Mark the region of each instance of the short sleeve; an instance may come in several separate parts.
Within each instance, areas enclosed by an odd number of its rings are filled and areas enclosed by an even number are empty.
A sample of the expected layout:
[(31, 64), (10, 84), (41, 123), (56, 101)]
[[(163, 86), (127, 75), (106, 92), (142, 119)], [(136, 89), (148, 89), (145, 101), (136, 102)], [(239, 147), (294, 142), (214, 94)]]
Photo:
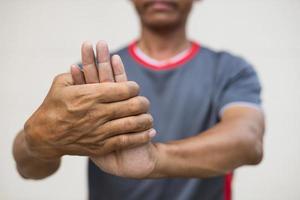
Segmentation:
[(216, 106), (219, 117), (221, 117), (225, 109), (231, 106), (236, 105), (251, 107), (258, 109), (261, 109), (261, 85), (257, 74), (252, 65), (251, 65), (243, 59), (236, 57), (228, 55), (221, 59), (219, 69), (217, 76), (217, 91)]

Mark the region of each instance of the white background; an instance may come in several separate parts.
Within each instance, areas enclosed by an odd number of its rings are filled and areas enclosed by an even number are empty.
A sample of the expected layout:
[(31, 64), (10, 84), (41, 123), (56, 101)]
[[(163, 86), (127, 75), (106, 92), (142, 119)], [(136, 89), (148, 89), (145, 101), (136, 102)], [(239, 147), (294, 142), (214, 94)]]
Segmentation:
[[(78, 157), (64, 157), (60, 171), (53, 176), (41, 181), (25, 181), (17, 174), (11, 151), (13, 139), (18, 130), (22, 128), (24, 122), (43, 100), (54, 76), (69, 69), (69, 65), (79, 60), (80, 56), (80, 45), (83, 40), (90, 40), (94, 42), (100, 39), (107, 40), (113, 50), (128, 43), (138, 36), (138, 22), (129, 0), (0, 0), (0, 131), (0, 200), (30, 199), (57, 200), (69, 199), (76, 200), (87, 199), (86, 159)], [(236, 54), (241, 55), (254, 64), (261, 78), (264, 88), (263, 98), (267, 119), (267, 130), (265, 140), (265, 156), (263, 162), (257, 167), (244, 167), (237, 170), (234, 183), (234, 195), (237, 200), (254, 200), (258, 199), (267, 200), (300, 200), (300, 186), (299, 182), (300, 174), (300, 88), (300, 0), (206, 0), (194, 7), (189, 26), (189, 36), (217, 50), (228, 50)]]

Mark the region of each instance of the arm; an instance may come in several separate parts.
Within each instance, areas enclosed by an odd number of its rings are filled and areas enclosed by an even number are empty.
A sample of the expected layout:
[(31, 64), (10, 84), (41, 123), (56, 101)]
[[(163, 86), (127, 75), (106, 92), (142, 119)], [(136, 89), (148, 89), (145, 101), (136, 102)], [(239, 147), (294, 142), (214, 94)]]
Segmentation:
[(233, 170), (238, 167), (244, 165), (250, 165), (257, 164), (262, 160), (263, 152), (264, 118), (262, 112), (252, 108), (240, 107), (236, 106), (231, 108), (226, 109), (222, 117), (221, 122), (212, 128), (194, 137), (176, 141), (165, 144), (156, 144), (158, 158), (156, 167), (150, 177), (154, 178), (173, 177), (195, 177), (204, 178), (213, 176), (222, 175)]
[[(140, 179), (149, 178), (182, 177), (202, 178), (215, 176), (224, 174), (242, 165), (259, 163), (262, 158), (262, 140), (264, 129), (264, 118), (261, 112), (256, 109), (238, 106), (225, 109), (221, 122), (214, 127), (194, 137), (193, 137), (164, 144), (160, 143), (150, 143), (131, 149), (124, 149), (116, 154), (108, 154), (104, 156), (93, 157), (92, 159), (97, 166), (108, 173), (119, 176), (129, 178), (136, 178)], [(105, 80), (126, 81), (126, 73), (120, 58), (112, 57), (112, 65), (108, 64), (102, 65), (103, 60), (108, 60), (108, 50), (106, 45), (105, 57), (97, 61), (101, 66), (99, 72), (99, 77), (106, 77)], [(75, 68), (73, 68), (72, 74), (77, 83), (83, 82), (80, 77), (80, 73), (75, 73)], [(247, 96), (252, 95), (252, 89), (250, 92), (246, 90), (246, 94), (243, 93), (245, 88), (243, 84), (248, 81), (242, 80), (242, 92), (241, 96)], [(111, 74), (112, 70), (114, 75), (122, 74), (123, 78), (119, 80)], [(237, 89), (233, 86), (233, 92), (236, 93)], [(97, 48), (103, 44), (99, 43)], [(229, 102), (233, 100), (229, 98)], [(113, 70), (107, 69), (112, 68)]]
[[(38, 179), (44, 178), (52, 174), (58, 169), (62, 155), (97, 156), (102, 156), (117, 150), (138, 146), (149, 142), (153, 136), (151, 132), (152, 122), (152, 117), (147, 113), (149, 106), (148, 100), (142, 97), (138, 96), (139, 90), (139, 86), (133, 82), (75, 85), (70, 73), (60, 75), (55, 78), (46, 98), (41, 105), (27, 121), (23, 130), (16, 137), (13, 148), (13, 152), (19, 174), (25, 178)], [(88, 80), (93, 83), (98, 79), (97, 70), (95, 67), (92, 45), (84, 43), (82, 49), (82, 57), (84, 65), (85, 75), (90, 74), (93, 76), (82, 77), (80, 75), (78, 80)]]
[(56, 172), (60, 165), (60, 159), (46, 160), (40, 159), (34, 156), (33, 156), (28, 147), (27, 141), (25, 139), (25, 135), (24, 130), (19, 132), (15, 139), (13, 147), (13, 154), (15, 159), (17, 163), (17, 169), (19, 173), (23, 178), (40, 179), (47, 177)]

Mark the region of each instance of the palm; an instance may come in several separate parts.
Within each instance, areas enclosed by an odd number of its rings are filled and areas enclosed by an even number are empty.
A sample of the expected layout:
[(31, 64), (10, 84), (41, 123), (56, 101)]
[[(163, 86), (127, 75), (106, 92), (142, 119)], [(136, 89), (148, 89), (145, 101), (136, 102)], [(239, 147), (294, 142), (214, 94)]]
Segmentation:
[(152, 172), (154, 168), (156, 163), (154, 154), (155, 152), (155, 147), (152, 143), (148, 143), (148, 144), (130, 149), (120, 150), (122, 151), (116, 151), (104, 156), (100, 156), (91, 158), (96, 165), (101, 169), (106, 172), (115, 175), (130, 178), (141, 178), (146, 177)]
[[(109, 50), (107, 44), (99, 41), (96, 46), (96, 56), (94, 54), (92, 45), (87, 42), (82, 45), (82, 60), (84, 72), (83, 74), (78, 66), (70, 70), (75, 84), (81, 84), (100, 83), (109, 81), (110, 82), (121, 82), (128, 81), (124, 66), (120, 57), (118, 56), (114, 56), (110, 58)], [(103, 156), (93, 157), (91, 158), (96, 165), (104, 171), (111, 174), (124, 177), (139, 178), (147, 177), (154, 169), (156, 161), (156, 149), (152, 142), (144, 145), (130, 149), (120, 150)], [(136, 132), (135, 129), (129, 132)], [(97, 62), (94, 61), (96, 57)], [(109, 63), (111, 59), (112, 63)]]

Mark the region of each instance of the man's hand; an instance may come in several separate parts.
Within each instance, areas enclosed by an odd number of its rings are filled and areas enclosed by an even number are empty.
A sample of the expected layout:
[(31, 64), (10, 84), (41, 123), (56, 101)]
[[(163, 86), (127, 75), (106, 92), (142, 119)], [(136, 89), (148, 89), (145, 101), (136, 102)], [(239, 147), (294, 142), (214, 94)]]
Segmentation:
[[(100, 168), (104, 171), (111, 174), (124, 177), (133, 178), (145, 178), (151, 174), (156, 166), (158, 152), (156, 146), (151, 143), (148, 143), (137, 147), (120, 150), (117, 150), (109, 154), (101, 156), (91, 156), (92, 161)], [(94, 62), (94, 55), (92, 45), (88, 43), (84, 43), (82, 47), (82, 52), (83, 74), (78, 66), (72, 66), (71, 71), (75, 84), (79, 84), (100, 82), (100, 85), (107, 84), (107, 82), (127, 83), (127, 76), (121, 59), (118, 55), (114, 55), (111, 63), (110, 60), (109, 51), (106, 43), (102, 42), (98, 42), (96, 46), (97, 63)], [(155, 130), (151, 130), (151, 134), (155, 135)], [(124, 124), (125, 127), (128, 124)], [(137, 135), (142, 133), (136, 133)]]
[[(82, 85), (74, 86), (71, 75), (69, 74), (63, 74), (56, 77), (48, 94), (44, 101), (37, 111), (32, 115), (25, 125), (25, 136), (30, 152), (35, 156), (42, 159), (57, 159), (64, 155), (76, 155), (97, 156), (106, 154), (119, 149), (131, 147), (149, 142), (151, 138), (148, 131), (152, 126), (152, 117), (145, 113), (148, 111), (149, 103), (146, 98), (137, 96), (139, 91), (138, 85), (133, 82), (111, 83)], [(134, 133), (124, 135), (122, 133)], [(142, 132), (138, 134), (133, 134), (136, 132)]]
[[(196, 178), (194, 177), (204, 178), (222, 175), (240, 166), (247, 164), (257, 164), (261, 161), (262, 155), (262, 141), (264, 130), (264, 118), (262, 112), (252, 108), (238, 107), (238, 106), (226, 110), (221, 121), (215, 126), (195, 136), (175, 141), (171, 141), (167, 143), (159, 143), (153, 144), (150, 142), (138, 147), (118, 150), (103, 156), (91, 156), (91, 158), (97, 166), (108, 173), (124, 177), (135, 178), (162, 178), (175, 177)], [(98, 68), (100, 80), (100, 85), (109, 80), (114, 80), (118, 82), (122, 82), (127, 81), (126, 74), (121, 60), (119, 56), (112, 56), (112, 70), (110, 70), (109, 56), (107, 46), (101, 42), (97, 44), (97, 53), (98, 55), (104, 52), (105, 64), (100, 58)], [(78, 77), (73, 72), (75, 81)], [(101, 77), (105, 77), (105, 81), (101, 81)], [(113, 71), (114, 77), (110, 77)]]

